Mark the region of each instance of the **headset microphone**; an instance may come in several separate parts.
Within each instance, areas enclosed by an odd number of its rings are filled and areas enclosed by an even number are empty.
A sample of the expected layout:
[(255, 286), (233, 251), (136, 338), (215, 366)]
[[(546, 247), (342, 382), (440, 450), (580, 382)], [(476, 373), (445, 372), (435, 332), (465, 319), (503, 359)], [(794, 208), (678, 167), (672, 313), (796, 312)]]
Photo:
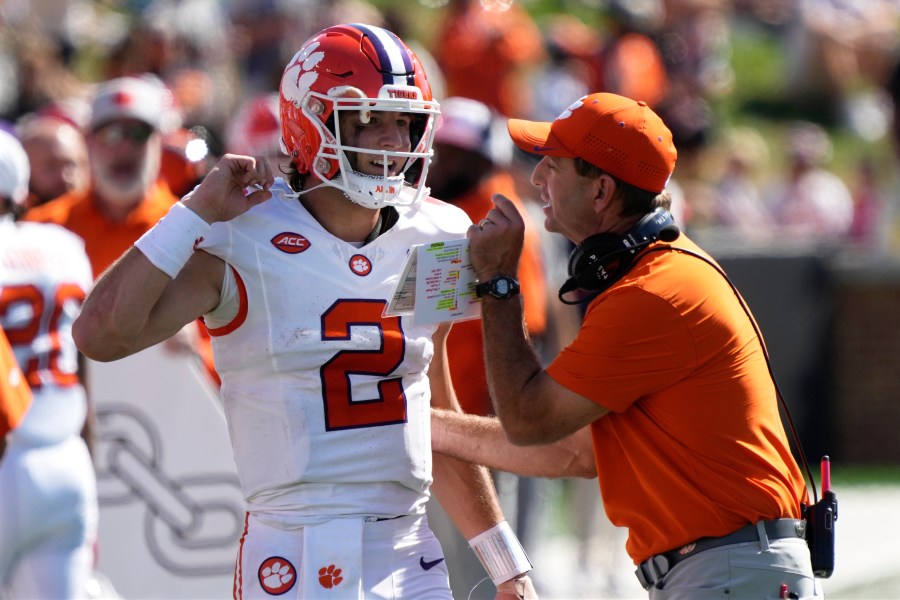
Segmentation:
[[(559, 300), (566, 304), (578, 304), (590, 300), (611, 286), (630, 269), (638, 253), (655, 241), (671, 242), (679, 237), (680, 232), (671, 213), (661, 208), (657, 209), (645, 216), (628, 232), (623, 236), (617, 234), (601, 233), (590, 236), (575, 248), (569, 258), (568, 269), (569, 277), (559, 290)], [(564, 297), (578, 290), (574, 296)]]
[(678, 227), (674, 224), (665, 226), (659, 233), (659, 240), (665, 242), (672, 242), (676, 240), (680, 235), (680, 231)]

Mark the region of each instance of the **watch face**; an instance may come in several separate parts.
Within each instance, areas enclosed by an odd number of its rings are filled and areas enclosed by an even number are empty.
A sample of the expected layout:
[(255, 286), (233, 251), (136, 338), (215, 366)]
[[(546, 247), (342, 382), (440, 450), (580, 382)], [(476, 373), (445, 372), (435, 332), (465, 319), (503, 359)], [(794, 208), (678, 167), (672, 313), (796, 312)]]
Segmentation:
[(475, 289), (477, 297), (482, 297), (487, 294), (499, 299), (507, 299), (513, 297), (519, 293), (518, 283), (515, 279), (505, 275), (498, 275), (488, 282), (478, 283)]

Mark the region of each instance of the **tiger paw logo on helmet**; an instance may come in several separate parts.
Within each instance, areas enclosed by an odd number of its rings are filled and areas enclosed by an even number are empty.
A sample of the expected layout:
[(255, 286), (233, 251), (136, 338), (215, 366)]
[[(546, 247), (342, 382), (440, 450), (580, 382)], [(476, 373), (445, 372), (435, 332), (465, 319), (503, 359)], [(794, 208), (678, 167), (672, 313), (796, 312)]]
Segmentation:
[(284, 74), (281, 90), (284, 97), (299, 107), (301, 102), (318, 78), (318, 73), (312, 69), (325, 58), (325, 52), (316, 51), (320, 44), (317, 40), (300, 49), (290, 62)]

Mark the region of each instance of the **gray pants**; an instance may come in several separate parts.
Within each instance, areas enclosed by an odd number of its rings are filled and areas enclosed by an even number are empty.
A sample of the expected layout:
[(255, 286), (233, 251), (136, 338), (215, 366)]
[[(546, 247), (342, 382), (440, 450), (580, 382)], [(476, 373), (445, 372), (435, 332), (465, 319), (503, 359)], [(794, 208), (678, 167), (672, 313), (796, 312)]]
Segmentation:
[(781, 585), (786, 585), (790, 598), (824, 598), (821, 584), (812, 575), (809, 549), (805, 541), (799, 538), (765, 540), (728, 545), (704, 551), (679, 563), (658, 582), (649, 592), (649, 600), (701, 600), (717, 598), (759, 600), (781, 598)]

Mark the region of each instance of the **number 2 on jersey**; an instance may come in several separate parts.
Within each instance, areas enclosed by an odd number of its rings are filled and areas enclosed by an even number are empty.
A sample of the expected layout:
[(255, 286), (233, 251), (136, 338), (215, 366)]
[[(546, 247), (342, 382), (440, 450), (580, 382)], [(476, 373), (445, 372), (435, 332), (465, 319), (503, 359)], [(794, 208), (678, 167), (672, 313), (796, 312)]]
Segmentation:
[[(353, 327), (378, 327), (382, 347), (372, 350), (341, 350), (319, 369), (322, 383), (326, 430), (332, 430), (377, 426), (406, 422), (406, 401), (401, 377), (387, 378), (402, 362), (405, 349), (405, 343), (399, 317), (381, 318), (386, 302), (379, 300), (338, 300), (322, 317), (322, 340), (350, 340)], [(384, 377), (377, 385), (378, 397), (370, 399), (351, 399), (351, 379), (353, 375)]]

